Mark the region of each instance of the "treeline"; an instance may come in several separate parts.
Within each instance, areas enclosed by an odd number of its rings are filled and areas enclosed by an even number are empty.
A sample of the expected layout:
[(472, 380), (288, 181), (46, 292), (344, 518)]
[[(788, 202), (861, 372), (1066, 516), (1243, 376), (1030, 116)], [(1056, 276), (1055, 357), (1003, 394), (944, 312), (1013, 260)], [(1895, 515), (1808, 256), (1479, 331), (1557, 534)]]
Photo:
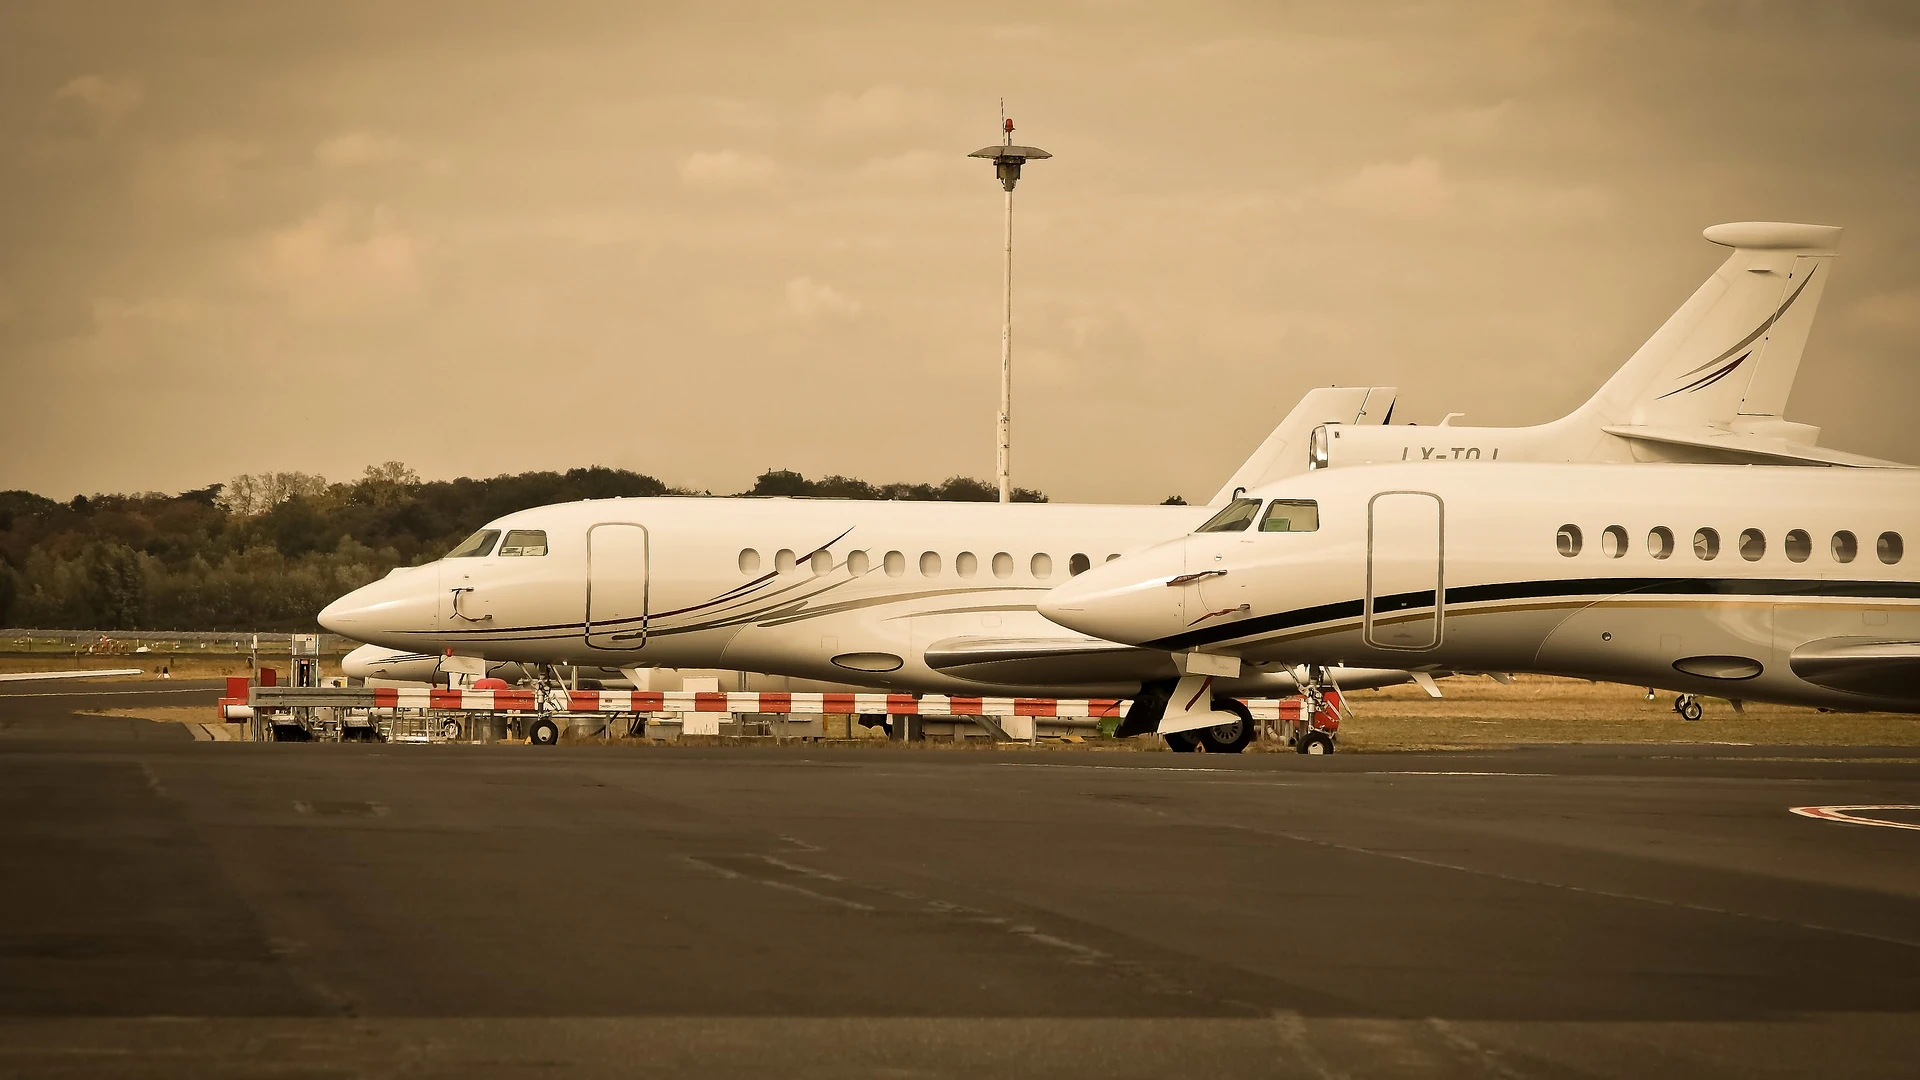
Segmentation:
[[(426, 482), (399, 462), (370, 467), (354, 482), (333, 482), (303, 473), (256, 474), (180, 494), (83, 495), (63, 503), (24, 491), (0, 491), (0, 626), (54, 629), (153, 630), (311, 630), (315, 615), (329, 600), (383, 575), (392, 567), (432, 561), (488, 520), (523, 508), (589, 498), (691, 494), (645, 474), (602, 467)], [(836, 475), (812, 482), (794, 471), (769, 470), (743, 495), (992, 502), (998, 490), (980, 481), (955, 476), (939, 484), (875, 484)], [(1017, 488), (1016, 501), (1045, 502), (1040, 492)]]

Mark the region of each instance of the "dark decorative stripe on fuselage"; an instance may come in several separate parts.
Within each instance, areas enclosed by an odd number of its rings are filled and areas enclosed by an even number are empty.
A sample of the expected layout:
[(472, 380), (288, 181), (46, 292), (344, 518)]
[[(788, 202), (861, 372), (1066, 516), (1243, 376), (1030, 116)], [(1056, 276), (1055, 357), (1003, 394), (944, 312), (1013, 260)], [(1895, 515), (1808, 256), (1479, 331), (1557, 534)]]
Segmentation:
[[(1710, 597), (1719, 596), (1752, 596), (1791, 599), (1814, 597), (1878, 599), (1920, 599), (1920, 581), (1848, 581), (1779, 579), (1677, 578), (1585, 578), (1575, 579), (1496, 583), (1448, 588), (1445, 592), (1446, 606), (1528, 599), (1593, 597), (1600, 598), (1625, 595)], [(1216, 643), (1252, 638), (1299, 627), (1363, 617), (1364, 600), (1356, 599), (1254, 617), (1147, 642), (1144, 647), (1180, 652)], [(1434, 608), (1434, 590), (1389, 594), (1375, 599), (1375, 614), (1393, 614)]]

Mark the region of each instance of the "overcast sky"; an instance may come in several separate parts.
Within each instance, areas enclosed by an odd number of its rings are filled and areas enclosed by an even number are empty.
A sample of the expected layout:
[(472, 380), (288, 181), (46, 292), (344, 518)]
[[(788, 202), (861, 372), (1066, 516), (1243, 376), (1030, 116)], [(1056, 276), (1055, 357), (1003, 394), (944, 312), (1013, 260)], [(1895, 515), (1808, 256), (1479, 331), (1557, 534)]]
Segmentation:
[(1058, 155), (1030, 168), (1017, 194), (1015, 480), (1064, 501), (1205, 498), (1312, 385), (1399, 385), (1401, 419), (1520, 424), (1552, 419), (1585, 398), (1722, 260), (1699, 230), (1720, 221), (1776, 218), (1848, 228), (1788, 413), (1845, 450), (1920, 461), (1920, 8), (1905, 3), (1029, 3), (1007, 4), (330, 3), (11, 3), (0, 13), (0, 485), (52, 494), (200, 487), (242, 472), (296, 469), (343, 479), (392, 458), (435, 478), (605, 463), (728, 493), (768, 466), (889, 481), (992, 475), (999, 341), (1001, 199), (989, 165), (963, 155), (994, 140), (1002, 95), (1022, 140)]

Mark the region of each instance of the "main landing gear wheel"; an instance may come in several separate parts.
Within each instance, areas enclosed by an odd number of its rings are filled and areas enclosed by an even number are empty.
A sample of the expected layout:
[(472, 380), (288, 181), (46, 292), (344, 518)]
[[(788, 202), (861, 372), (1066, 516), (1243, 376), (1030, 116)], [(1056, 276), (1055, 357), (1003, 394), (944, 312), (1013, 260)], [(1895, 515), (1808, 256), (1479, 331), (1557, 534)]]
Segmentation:
[(461, 725), (459, 720), (455, 718), (448, 718), (442, 723), (441, 734), (442, 738), (450, 741), (459, 739), (461, 735)]
[(1689, 694), (1680, 694), (1675, 701), (1674, 708), (1683, 720), (1691, 722), (1700, 720), (1704, 712), (1703, 707), (1695, 695)]
[(1299, 738), (1296, 745), (1297, 752), (1304, 755), (1326, 755), (1334, 752), (1334, 741), (1328, 733), (1320, 731), (1309, 731)]
[(1193, 733), (1207, 753), (1241, 753), (1252, 739), (1255, 730), (1250, 711), (1241, 701), (1229, 698), (1214, 698), (1211, 704), (1215, 711), (1235, 713), (1237, 719), (1228, 723), (1198, 730)]
[(1178, 753), (1190, 753), (1198, 749), (1199, 743), (1193, 732), (1176, 732), (1167, 734), (1162, 737), (1171, 751)]
[(528, 741), (534, 745), (553, 745), (557, 743), (559, 731), (557, 725), (550, 719), (542, 717), (533, 722), (528, 729)]

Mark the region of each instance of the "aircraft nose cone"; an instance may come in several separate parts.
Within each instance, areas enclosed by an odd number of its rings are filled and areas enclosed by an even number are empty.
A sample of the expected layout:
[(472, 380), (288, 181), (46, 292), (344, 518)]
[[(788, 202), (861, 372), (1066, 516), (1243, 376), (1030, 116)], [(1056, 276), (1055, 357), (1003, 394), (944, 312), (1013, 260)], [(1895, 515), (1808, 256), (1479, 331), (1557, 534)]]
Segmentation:
[(430, 633), (435, 629), (438, 603), (437, 574), (427, 567), (409, 572), (399, 572), (348, 593), (329, 604), (318, 614), (317, 621), (328, 631), (366, 643), (404, 647), (419, 647), (419, 635)]
[(1047, 619), (1083, 634), (1126, 644), (1141, 644), (1178, 632), (1182, 627), (1182, 595), (1180, 589), (1168, 587), (1167, 582), (1184, 570), (1184, 541), (1171, 542), (1094, 567), (1047, 592), (1037, 606)]

